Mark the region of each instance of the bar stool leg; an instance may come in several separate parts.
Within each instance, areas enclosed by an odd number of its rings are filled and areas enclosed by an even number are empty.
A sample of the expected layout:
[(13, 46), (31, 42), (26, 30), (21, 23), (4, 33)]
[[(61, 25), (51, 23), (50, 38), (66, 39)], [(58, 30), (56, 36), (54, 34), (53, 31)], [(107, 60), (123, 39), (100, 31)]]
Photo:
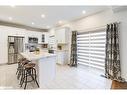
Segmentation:
[(36, 74), (36, 70), (33, 68), (35, 76), (34, 82), (35, 81), (38, 87), (39, 87), (39, 85), (37, 81)]
[[(33, 68), (32, 67), (30, 75), (31, 77), (34, 81), (35, 83), (36, 81), (36, 83), (39, 88), (39, 85), (36, 79), (36, 70)], [(35, 78), (34, 79), (34, 77), (35, 77)]]
[(21, 74), (20, 85), (21, 85), (24, 77), (24, 73), (23, 69), (21, 70)]
[(26, 70), (25, 77), (25, 84), (24, 89), (26, 89), (27, 83), (27, 72)]
[(21, 86), (20, 86), (21, 88), (23, 84), (25, 79), (25, 70), (23, 70), (23, 74), (21, 82), (20, 80)]
[(19, 70), (19, 63), (18, 65), (18, 69), (17, 67), (16, 76), (18, 74)]
[(18, 71), (17, 69), (16, 74), (17, 76)]
[(17, 78), (19, 81), (19, 79), (21, 75), (21, 68), (18, 72)]

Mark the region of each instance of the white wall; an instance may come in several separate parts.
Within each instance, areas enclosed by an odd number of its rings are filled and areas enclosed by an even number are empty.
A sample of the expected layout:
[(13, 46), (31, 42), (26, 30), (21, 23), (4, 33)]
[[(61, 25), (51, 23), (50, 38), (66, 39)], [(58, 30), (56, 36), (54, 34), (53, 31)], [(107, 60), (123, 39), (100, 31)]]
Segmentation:
[(120, 48), (121, 60), (122, 76), (124, 78), (127, 80), (127, 10), (121, 11), (115, 11), (115, 12), (111, 9), (109, 9), (100, 13), (96, 14), (86, 17), (83, 18), (79, 20), (71, 22), (70, 24), (70, 28), (73, 30), (84, 30), (84, 31), (96, 28), (97, 27), (101, 27), (107, 24), (113, 22), (117, 22), (115, 21), (119, 22), (119, 21), (121, 22), (120, 27)]
[(25, 38), (24, 39), (24, 43), (28, 43), (28, 39), (29, 35), (31, 37), (38, 37), (39, 41), (40, 42), (41, 42), (41, 38), (42, 34), (46, 34), (47, 33), (32, 31), (28, 30), (19, 28), (10, 27), (4, 26), (0, 26), (0, 64), (4, 64), (8, 62), (8, 45), (7, 47), (8, 43), (8, 36), (24, 36)]

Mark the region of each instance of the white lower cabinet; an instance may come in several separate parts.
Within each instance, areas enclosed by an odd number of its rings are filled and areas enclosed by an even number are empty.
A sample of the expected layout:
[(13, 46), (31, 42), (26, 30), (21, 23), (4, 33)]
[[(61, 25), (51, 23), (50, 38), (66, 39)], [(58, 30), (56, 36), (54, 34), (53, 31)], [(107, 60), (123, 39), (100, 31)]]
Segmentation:
[(58, 51), (57, 54), (57, 64), (61, 64), (62, 65), (67, 64), (67, 52), (63, 51)]

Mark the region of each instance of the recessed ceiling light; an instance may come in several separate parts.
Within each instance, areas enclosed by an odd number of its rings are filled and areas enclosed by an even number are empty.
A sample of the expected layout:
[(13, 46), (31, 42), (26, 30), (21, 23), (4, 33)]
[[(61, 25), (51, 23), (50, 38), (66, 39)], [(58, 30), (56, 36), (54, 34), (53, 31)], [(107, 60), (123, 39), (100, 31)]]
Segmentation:
[(8, 18), (11, 22), (12, 18), (12, 17), (8, 17)]
[(32, 26), (33, 25), (36, 23), (32, 22)]
[(87, 12), (84, 10), (83, 9), (82, 14), (85, 14)]
[(50, 28), (50, 26), (46, 26), (46, 28)]
[(41, 17), (44, 18), (45, 18), (45, 14), (42, 14)]
[(63, 24), (62, 23), (61, 19), (60, 21), (58, 21), (59, 24)]
[(9, 5), (13, 8), (16, 6), (14, 5)]

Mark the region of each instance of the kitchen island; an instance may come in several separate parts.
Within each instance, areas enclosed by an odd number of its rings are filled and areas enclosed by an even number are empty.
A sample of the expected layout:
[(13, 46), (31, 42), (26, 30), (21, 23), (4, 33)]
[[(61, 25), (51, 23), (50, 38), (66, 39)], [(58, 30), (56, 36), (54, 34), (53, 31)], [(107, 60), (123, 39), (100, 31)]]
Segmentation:
[(25, 58), (26, 58), (31, 61), (37, 64), (36, 67), (36, 68), (38, 72), (37, 75), (38, 73), (38, 79), (40, 88), (45, 84), (54, 79), (56, 74), (56, 54), (52, 54), (45, 52), (35, 53), (37, 52), (21, 52), (23, 53), (19, 53)]

